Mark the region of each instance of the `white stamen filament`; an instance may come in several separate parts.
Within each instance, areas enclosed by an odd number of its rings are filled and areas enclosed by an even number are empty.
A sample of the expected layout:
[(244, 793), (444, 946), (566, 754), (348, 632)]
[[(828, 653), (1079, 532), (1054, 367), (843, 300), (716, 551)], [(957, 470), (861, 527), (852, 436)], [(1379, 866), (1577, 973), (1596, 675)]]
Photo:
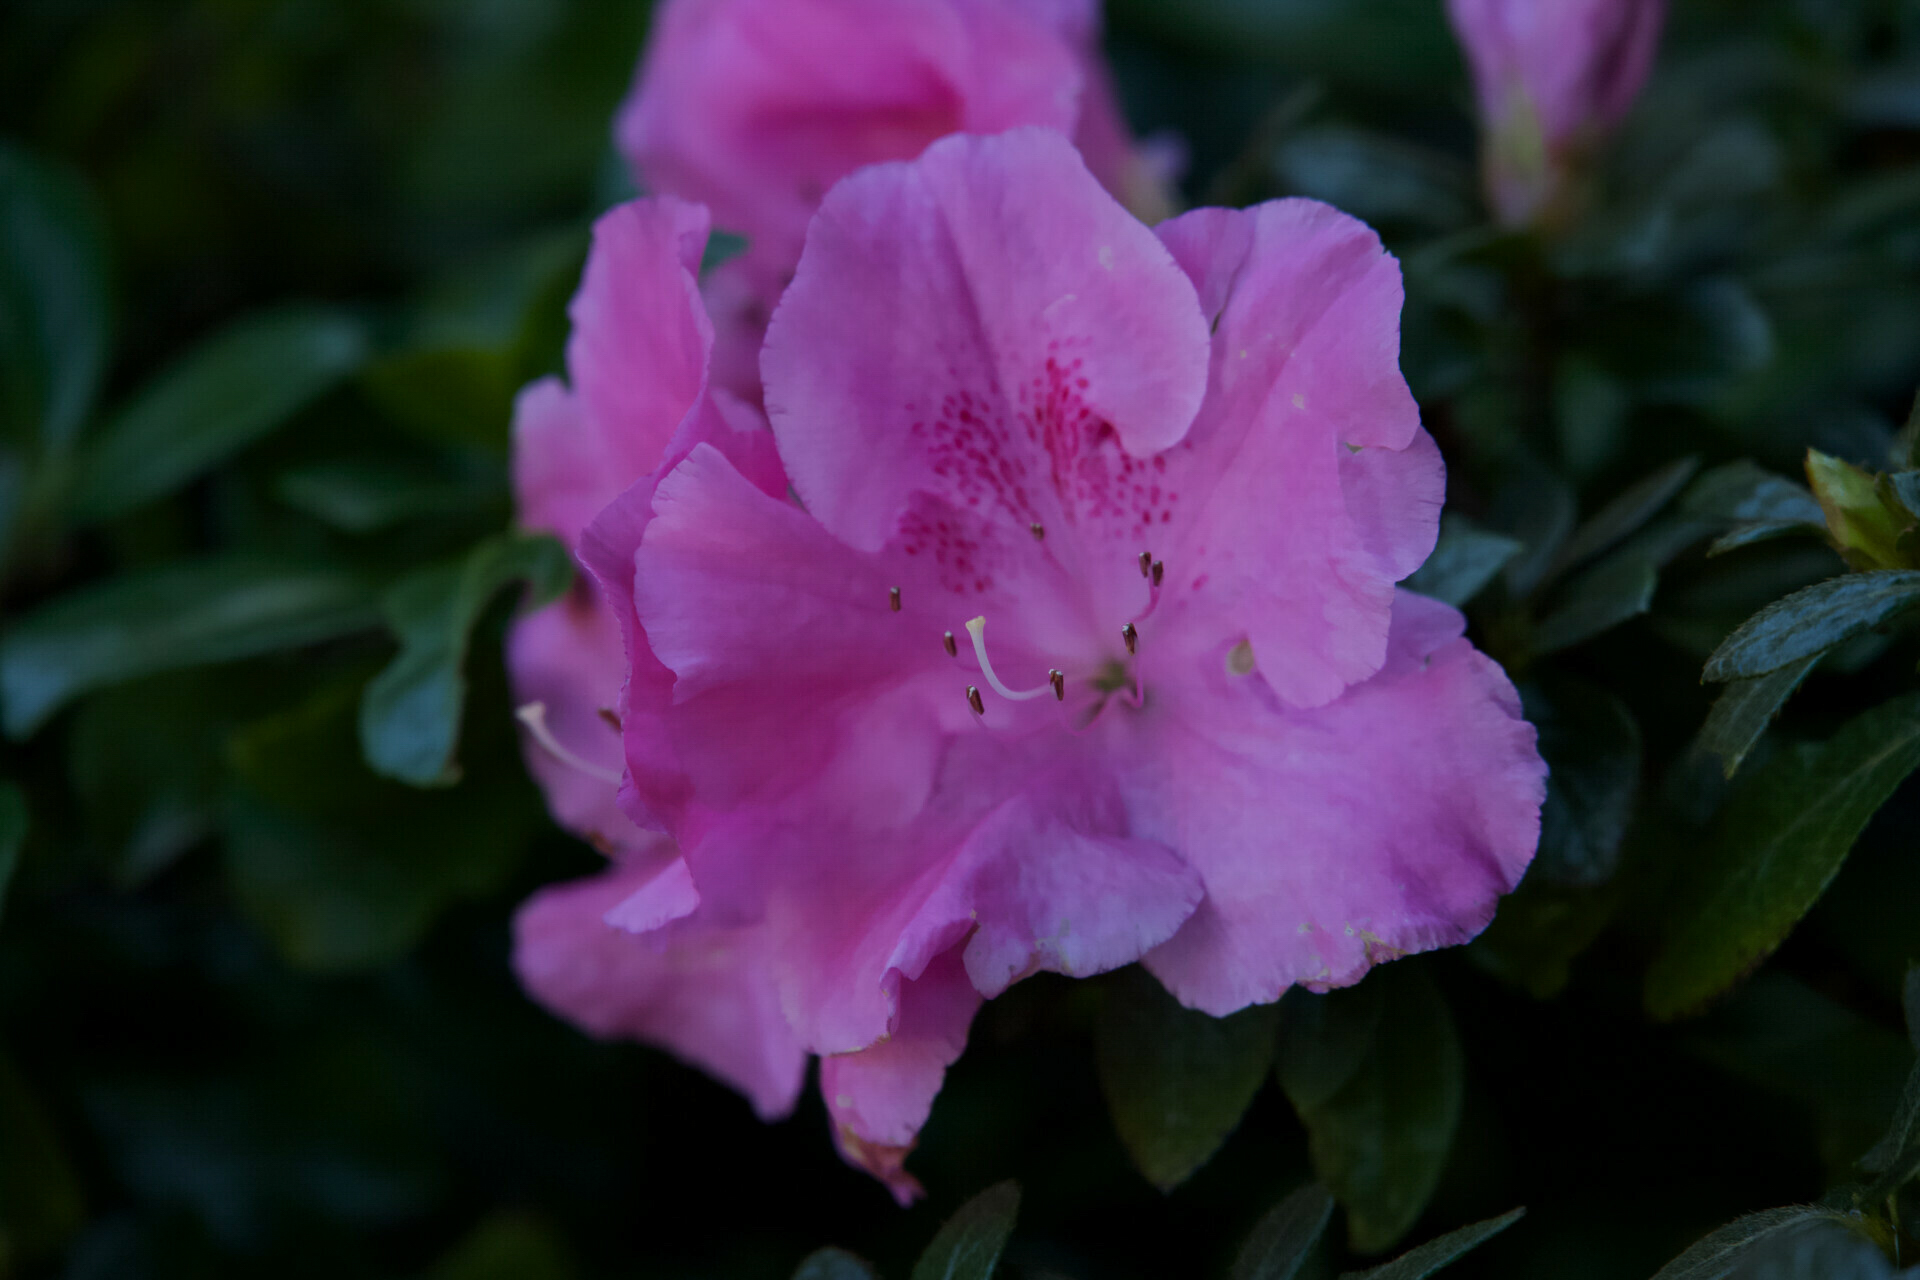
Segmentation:
[(991, 688), (1002, 697), (1017, 701), (1033, 699), (1054, 692), (1051, 681), (1034, 689), (1018, 691), (1009, 688), (998, 677), (987, 655), (984, 643), (984, 630), (986, 621), (983, 615), (969, 621), (966, 625), (981, 671)]
[(622, 775), (589, 762), (564, 747), (552, 734), (545, 721), (546, 707), (542, 701), (532, 701), (517, 708), (515, 714), (541, 748), (561, 763), (585, 775), (615, 786), (622, 782)]

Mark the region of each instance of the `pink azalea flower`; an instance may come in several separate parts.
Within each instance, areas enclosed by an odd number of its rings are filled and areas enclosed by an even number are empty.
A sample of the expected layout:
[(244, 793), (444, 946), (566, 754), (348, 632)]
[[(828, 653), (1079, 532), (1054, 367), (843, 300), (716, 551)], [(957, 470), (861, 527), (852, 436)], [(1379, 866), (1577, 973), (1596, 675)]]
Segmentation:
[[(636, 825), (615, 803), (623, 760), (619, 714), (629, 663), (619, 620), (584, 574), (570, 597), (517, 622), (508, 640), (509, 672), (529, 726), (525, 756), (559, 823), (591, 840), (616, 861), (606, 875), (545, 890), (524, 906), (516, 920), (515, 966), (530, 993), (594, 1034), (639, 1039), (666, 1047), (742, 1090), (768, 1118), (792, 1108), (807, 1059), (780, 1011), (764, 958), (764, 930), (713, 922), (691, 907), (685, 866), (669, 838)], [(568, 362), (573, 388), (548, 379), (523, 391), (516, 411), (514, 475), (522, 522), (557, 534), (576, 549), (589, 520), (632, 483), (704, 440), (714, 443), (775, 493), (786, 492), (770, 437), (756, 411), (706, 387), (713, 336), (694, 277), (709, 232), (705, 210), (666, 198), (623, 205), (601, 219), (581, 289), (575, 300)]]
[(1195, 212), (1150, 231), (1113, 200), (1058, 133), (1026, 129), (938, 141), (918, 160), (862, 169), (828, 194), (769, 332), (762, 363), (772, 429), (798, 502), (755, 482), (722, 448), (704, 443), (602, 512), (585, 538), (586, 556), (637, 645), (625, 710), (629, 810), (677, 834), (698, 914), (765, 932), (766, 962), (793, 1034), (823, 1061), (822, 1086), (843, 1152), (911, 1196), (902, 1163), (981, 1000), (1040, 969), (1081, 977), (1141, 959), (1185, 1004), (1221, 1015), (1303, 984), (1320, 990), (1357, 981), (1376, 961), (1471, 938), (1526, 868), (1536, 844), (1544, 768), (1508, 680), (1464, 640), (1457, 612), (1394, 588), (1432, 549), (1444, 487), (1442, 465), (1398, 369), (1399, 269), (1364, 225), (1312, 201)]
[(616, 122), (616, 139), (644, 187), (708, 204), (718, 225), (748, 239), (748, 252), (714, 272), (709, 297), (720, 336), (714, 381), (752, 399), (758, 384), (757, 355), (766, 320), (798, 258), (809, 220), (828, 188), (864, 164), (915, 157), (930, 142), (954, 132), (991, 133), (1028, 123), (1075, 134), (1102, 181), (1155, 220), (1171, 210), (1165, 192), (1169, 169), (1160, 151), (1135, 151), (1099, 52), (1098, 0), (668, 0), (657, 7), (653, 33), (635, 85)]
[(1581, 154), (1623, 118), (1647, 79), (1664, 19), (1667, 0), (1448, 0), (1448, 14), (1468, 57), (1475, 82), (1484, 131), (1483, 164), (1489, 196), (1502, 223), (1523, 226), (1552, 213)]

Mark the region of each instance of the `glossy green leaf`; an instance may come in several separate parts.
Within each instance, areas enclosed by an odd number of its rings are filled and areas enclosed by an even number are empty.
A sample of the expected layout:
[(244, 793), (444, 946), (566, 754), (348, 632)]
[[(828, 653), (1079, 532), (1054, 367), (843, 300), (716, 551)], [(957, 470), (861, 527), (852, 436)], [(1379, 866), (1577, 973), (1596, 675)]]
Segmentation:
[(1537, 624), (1533, 634), (1533, 653), (1543, 656), (1579, 644), (1648, 611), (1658, 584), (1658, 567), (1630, 547), (1600, 562), (1560, 590), (1560, 604)]
[(504, 499), (504, 492), (472, 480), (450, 477), (382, 459), (370, 458), (314, 464), (281, 474), (275, 487), (279, 497), (291, 506), (346, 532), (360, 534), (375, 532), (407, 521), (430, 518), (473, 508), (491, 499)]
[(1729, 682), (1712, 707), (1699, 737), (1700, 748), (1719, 757), (1726, 777), (1731, 778), (1774, 718), (1822, 657), (1817, 653), (1767, 674)]
[(0, 781), (0, 915), (3, 915), (10, 885), (17, 868), (28, 830), (29, 812), (25, 794), (17, 784), (11, 781)]
[(1464, 1087), (1464, 1057), (1449, 1011), (1430, 979), (1414, 965), (1396, 964), (1377, 969), (1356, 987), (1319, 996), (1290, 996), (1284, 1005), (1277, 1074), (1309, 1135), (1309, 1152), (1317, 1175), (1347, 1210), (1350, 1242), (1360, 1252), (1377, 1252), (1392, 1246), (1416, 1221), (1436, 1187), (1458, 1123)]
[(1572, 532), (1549, 565), (1543, 580), (1550, 580), (1609, 549), (1641, 527), (1679, 494), (1693, 477), (1699, 466), (1698, 457), (1684, 457), (1662, 467), (1628, 487)]
[(16, 739), (29, 735), (66, 702), (89, 691), (146, 674), (233, 660), (310, 644), (373, 626), (377, 619), (374, 595), (364, 577), (337, 567), (288, 561), (251, 553), (231, 553), (123, 575), (61, 595), (14, 623), (0, 640), (0, 689), (7, 732)]
[(1242, 1246), (1229, 1272), (1228, 1280), (1292, 1280), (1325, 1230), (1335, 1204), (1332, 1195), (1317, 1182), (1299, 1188), (1262, 1216)]
[(1743, 459), (1710, 469), (1696, 480), (1681, 500), (1680, 510), (1685, 514), (1721, 520), (1734, 524), (1778, 522), (1823, 526), (1823, 515), (1816, 499), (1805, 486)]
[(1549, 768), (1547, 796), (1542, 810), (1540, 844), (1528, 878), (1563, 887), (1592, 887), (1612, 879), (1639, 788), (1642, 752), (1639, 725), (1622, 701), (1604, 688), (1568, 679), (1529, 683), (1522, 691), (1527, 717), (1538, 727), (1538, 747)]
[(841, 1249), (830, 1247), (819, 1250), (808, 1256), (794, 1273), (792, 1280), (877, 1280), (877, 1273), (861, 1259)]
[(1136, 966), (1117, 976), (1108, 986), (1094, 1040), (1100, 1083), (1118, 1133), (1143, 1175), (1164, 1190), (1181, 1184), (1212, 1155), (1236, 1127), (1272, 1066), (1277, 1005), (1256, 1006), (1222, 1019), (1182, 1007), (1157, 981)]
[(101, 217), (89, 194), (73, 178), (9, 145), (0, 144), (0, 352), (0, 426), (10, 426), (17, 441), (36, 440), (42, 449), (59, 454), (72, 445), (89, 415), (108, 361), (109, 312)]
[(1406, 588), (1461, 608), (1478, 595), (1522, 548), (1518, 541), (1477, 527), (1465, 519), (1448, 513), (1442, 516), (1439, 540), (1427, 561), (1404, 584)]
[(1703, 676), (1704, 680), (1721, 682), (1763, 675), (1817, 655), (1920, 604), (1920, 571), (1890, 571), (1849, 574), (1810, 586), (1764, 608), (1739, 626), (1709, 657)]
[(1015, 1181), (1007, 1181), (994, 1185), (967, 1202), (948, 1219), (916, 1263), (910, 1280), (989, 1280), (1014, 1227), (1020, 1204), (1020, 1187)]
[(1699, 1007), (1757, 965), (1779, 945), (1836, 874), (1869, 818), (1920, 763), (1920, 694), (1908, 694), (1853, 718), (1825, 743), (1807, 744), (1783, 752), (1745, 780), (1726, 804), (1697, 865), (1690, 869), (1691, 887), (1676, 910), (1664, 945), (1647, 973), (1645, 992), (1647, 1008), (1656, 1017), (1671, 1018)]
[(1340, 1280), (1424, 1280), (1514, 1224), (1525, 1214), (1525, 1208), (1517, 1208), (1503, 1215), (1460, 1228), (1419, 1246), (1385, 1264), (1365, 1271), (1345, 1273)]
[(504, 534), (483, 541), (457, 562), (417, 571), (394, 586), (381, 602), (388, 623), (400, 641), (400, 653), (367, 687), (360, 714), (361, 741), (366, 760), (376, 773), (418, 786), (446, 786), (459, 778), (454, 762), (466, 692), (465, 664), (471, 631), (489, 602), (505, 587), (524, 580), (531, 586), (531, 606), (543, 605), (565, 591), (572, 578), (572, 561), (563, 544), (546, 535)]
[(300, 307), (239, 321), (187, 355), (141, 393), (90, 442), (79, 458), (71, 504), (75, 518), (86, 523), (112, 518), (148, 500), (165, 495), (282, 424), (352, 372), (365, 358), (367, 340), (359, 322), (336, 311)]
[(1811, 1206), (1797, 1206), (1769, 1210), (1743, 1217), (1705, 1236), (1660, 1270), (1652, 1280), (1727, 1280), (1749, 1259), (1784, 1236), (1821, 1222), (1848, 1224), (1848, 1216), (1834, 1210)]

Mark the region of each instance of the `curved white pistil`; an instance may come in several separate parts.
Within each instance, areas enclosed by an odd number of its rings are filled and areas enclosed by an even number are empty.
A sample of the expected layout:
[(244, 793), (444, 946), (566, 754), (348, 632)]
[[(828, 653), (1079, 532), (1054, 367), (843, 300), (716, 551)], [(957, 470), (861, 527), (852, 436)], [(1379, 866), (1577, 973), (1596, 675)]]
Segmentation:
[(1033, 699), (1057, 691), (1051, 678), (1048, 683), (1033, 689), (1021, 691), (1011, 689), (1002, 682), (994, 670), (986, 651), (984, 643), (984, 630), (986, 623), (984, 616), (978, 616), (968, 622), (966, 626), (983, 675), (991, 688), (1002, 697), (1017, 701)]
[(583, 774), (617, 787), (623, 780), (620, 773), (603, 768), (583, 759), (562, 745), (552, 734), (545, 721), (546, 707), (542, 701), (532, 701), (517, 708), (515, 714), (538, 744), (559, 762)]

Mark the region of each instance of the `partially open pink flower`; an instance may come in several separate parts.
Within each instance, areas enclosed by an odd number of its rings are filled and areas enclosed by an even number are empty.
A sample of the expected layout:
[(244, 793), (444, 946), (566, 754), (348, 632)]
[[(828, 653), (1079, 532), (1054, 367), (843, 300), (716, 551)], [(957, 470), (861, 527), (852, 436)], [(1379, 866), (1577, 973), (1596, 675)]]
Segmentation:
[(707, 203), (718, 226), (747, 238), (747, 253), (715, 271), (710, 298), (721, 334), (716, 383), (752, 395), (760, 334), (799, 256), (808, 221), (829, 187), (864, 164), (914, 157), (933, 140), (955, 132), (991, 133), (1028, 123), (1075, 134), (1096, 173), (1113, 191), (1158, 217), (1168, 210), (1163, 167), (1133, 146), (1099, 52), (1099, 0), (668, 0), (657, 6), (652, 37), (632, 94), (616, 120), (617, 141), (645, 188)]
[(702, 914), (766, 929), (768, 967), (800, 1044), (826, 1056), (821, 1082), (845, 1152), (909, 1193), (900, 1164), (981, 999), (1042, 968), (1080, 977), (1142, 959), (1184, 1003), (1221, 1015), (1293, 986), (1344, 986), (1380, 960), (1471, 938), (1525, 869), (1536, 843), (1544, 769), (1505, 675), (1464, 640), (1457, 612), (1394, 589), (1434, 545), (1443, 469), (1398, 369), (1399, 270), (1367, 227), (1311, 201), (1197, 212), (1150, 231), (1107, 195), (1058, 133), (1024, 130), (938, 141), (918, 161), (865, 168), (826, 197), (763, 353), (767, 409), (798, 504), (755, 484), (720, 448), (698, 444), (654, 485), (633, 488), (598, 518), (586, 538), (590, 563), (644, 645), (628, 695), (629, 812), (659, 819), (678, 836)]
[(1489, 196), (1502, 222), (1519, 227), (1551, 213), (1581, 155), (1623, 118), (1647, 79), (1664, 20), (1667, 0), (1448, 0), (1448, 13), (1472, 69), (1483, 126), (1483, 165)]
[[(543, 891), (523, 908), (516, 922), (515, 967), (533, 995), (597, 1035), (630, 1037), (665, 1046), (741, 1089), (767, 1117), (791, 1108), (807, 1059), (781, 1014), (763, 956), (764, 930), (713, 923), (694, 909), (685, 869), (670, 838), (635, 825), (615, 803), (623, 761), (619, 715), (630, 665), (618, 615), (607, 610), (584, 574), (569, 597), (516, 623), (507, 643), (511, 681), (529, 724), (525, 755), (558, 822), (588, 838), (616, 860), (607, 875)], [(602, 218), (573, 314), (574, 330), (567, 357), (573, 388), (548, 379), (523, 391), (516, 411), (514, 475), (522, 523), (556, 533), (576, 549), (588, 521), (622, 491), (701, 441), (713, 442), (775, 493), (786, 490), (768, 432), (754, 410), (709, 393), (706, 383), (712, 333), (693, 278), (708, 234), (705, 210), (669, 198), (623, 205)]]

